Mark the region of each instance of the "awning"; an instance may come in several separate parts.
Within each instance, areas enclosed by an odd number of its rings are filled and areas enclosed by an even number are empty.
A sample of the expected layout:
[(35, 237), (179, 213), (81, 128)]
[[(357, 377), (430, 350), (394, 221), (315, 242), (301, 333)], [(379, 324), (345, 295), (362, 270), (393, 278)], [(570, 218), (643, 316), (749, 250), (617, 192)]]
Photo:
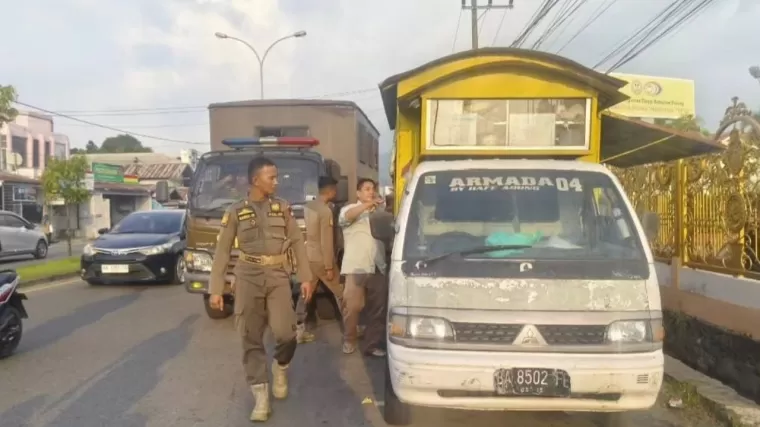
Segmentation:
[(603, 163), (618, 167), (627, 167), (656, 162), (662, 162), (719, 152), (725, 149), (723, 145), (697, 133), (681, 131), (650, 123), (613, 114), (605, 111), (602, 115), (601, 138), (601, 158)]
[(142, 185), (118, 183), (96, 182), (94, 186), (95, 191), (99, 192), (106, 195), (115, 195), (138, 196), (150, 196), (150, 190)]

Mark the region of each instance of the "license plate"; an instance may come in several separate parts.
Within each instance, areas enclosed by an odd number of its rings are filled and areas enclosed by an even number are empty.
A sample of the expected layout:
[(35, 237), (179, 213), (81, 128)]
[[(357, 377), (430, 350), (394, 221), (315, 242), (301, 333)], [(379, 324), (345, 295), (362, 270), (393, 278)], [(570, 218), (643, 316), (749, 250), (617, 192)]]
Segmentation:
[(496, 394), (502, 396), (530, 396), (553, 397), (565, 397), (570, 395), (571, 387), (570, 377), (567, 372), (559, 369), (535, 368), (514, 368), (510, 369), (499, 369), (494, 372), (494, 386)]
[(102, 273), (107, 274), (124, 274), (129, 273), (129, 266), (127, 265), (102, 265), (101, 269)]

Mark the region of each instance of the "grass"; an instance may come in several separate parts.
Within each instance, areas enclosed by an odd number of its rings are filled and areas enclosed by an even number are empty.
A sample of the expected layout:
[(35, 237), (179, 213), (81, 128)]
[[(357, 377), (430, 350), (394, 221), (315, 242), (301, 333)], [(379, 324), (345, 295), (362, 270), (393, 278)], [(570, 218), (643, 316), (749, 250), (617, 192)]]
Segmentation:
[(731, 419), (719, 408), (712, 402), (700, 395), (695, 386), (689, 383), (677, 381), (671, 378), (666, 377), (663, 388), (664, 400), (665, 406), (670, 398), (680, 398), (683, 402), (683, 415), (691, 421), (690, 425), (695, 426), (702, 426), (743, 427), (743, 424)]
[(26, 266), (21, 267), (16, 270), (21, 277), (21, 283), (32, 281), (36, 281), (44, 279), (50, 279), (58, 277), (76, 274), (80, 268), (80, 256), (73, 256), (66, 258), (51, 260), (46, 262), (36, 263)]

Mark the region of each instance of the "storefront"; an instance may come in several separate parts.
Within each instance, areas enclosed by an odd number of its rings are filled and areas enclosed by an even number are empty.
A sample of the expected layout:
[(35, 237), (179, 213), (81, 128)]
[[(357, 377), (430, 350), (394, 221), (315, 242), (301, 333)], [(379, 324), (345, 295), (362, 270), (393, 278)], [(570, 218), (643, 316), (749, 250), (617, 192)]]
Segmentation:
[(29, 221), (37, 224), (41, 223), (43, 214), (43, 197), (39, 181), (18, 175), (7, 173), (0, 173), (0, 210), (15, 212)]

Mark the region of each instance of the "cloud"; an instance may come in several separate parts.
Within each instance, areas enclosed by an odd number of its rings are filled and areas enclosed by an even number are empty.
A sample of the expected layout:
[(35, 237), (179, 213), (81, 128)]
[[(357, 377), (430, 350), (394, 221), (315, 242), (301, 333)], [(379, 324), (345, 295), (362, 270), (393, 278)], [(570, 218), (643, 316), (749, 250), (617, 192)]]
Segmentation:
[[(385, 78), (447, 54), (470, 47), (470, 21), (456, 0), (323, 0), (318, 2), (298, 0), (59, 0), (55, 2), (16, 2), (3, 10), (5, 30), (14, 34), (13, 42), (0, 45), (0, 82), (15, 84), (23, 101), (55, 110), (95, 110), (191, 106), (204, 106), (211, 102), (256, 98), (259, 94), (258, 62), (246, 46), (231, 40), (219, 40), (213, 36), (217, 30), (250, 42), (262, 54), (268, 45), (280, 37), (304, 29), (309, 36), (280, 43), (267, 55), (264, 72), (267, 97), (301, 97), (372, 89)], [(760, 16), (760, 2), (749, 0), (718, 0), (704, 15), (618, 71), (696, 79), (698, 112), (713, 127), (733, 95), (739, 95), (750, 105), (760, 105), (760, 92), (746, 69), (760, 60), (751, 53), (760, 51), (760, 43), (753, 33), (754, 24)], [(663, 0), (618, 0), (608, 13), (583, 31), (561, 54), (591, 66), (622, 39), (662, 9)], [(82, 118), (143, 133), (190, 141), (208, 141), (207, 112), (201, 107), (180, 113), (140, 114), (113, 113)], [(517, 36), (540, 2), (521, 1), (510, 11), (491, 10), (481, 19), (480, 45), (507, 45)], [(372, 90), (339, 97), (356, 101), (384, 133), (383, 140), (386, 145), (391, 141), (378, 92)], [(75, 145), (84, 145), (89, 138), (98, 142), (114, 133), (61, 119), (56, 122), (57, 129), (70, 135)], [(558, 33), (542, 47), (555, 51), (576, 32), (602, 0), (589, 0), (564, 31)], [(143, 139), (145, 143), (165, 152), (175, 152), (187, 145)]]

